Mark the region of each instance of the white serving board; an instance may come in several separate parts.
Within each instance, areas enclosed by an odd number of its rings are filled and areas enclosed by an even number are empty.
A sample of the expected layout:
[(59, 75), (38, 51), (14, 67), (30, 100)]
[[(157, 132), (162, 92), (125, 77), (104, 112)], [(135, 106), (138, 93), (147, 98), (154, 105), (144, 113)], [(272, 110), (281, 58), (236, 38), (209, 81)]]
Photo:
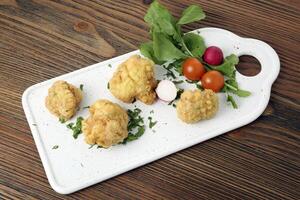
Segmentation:
[[(220, 108), (217, 114), (213, 119), (190, 125), (181, 122), (176, 115), (176, 109), (161, 101), (157, 101), (154, 105), (148, 106), (136, 101), (136, 106), (142, 109), (147, 124), (147, 119), (151, 110), (154, 110), (153, 119), (159, 122), (154, 128), (155, 132), (148, 128), (143, 136), (136, 141), (123, 145), (117, 145), (107, 149), (90, 148), (85, 142), (82, 133), (77, 140), (72, 138), (72, 133), (66, 128), (66, 124), (59, 123), (57, 118), (50, 114), (43, 105), (49, 87), (57, 80), (65, 80), (77, 86), (84, 84), (84, 97), (80, 107), (91, 105), (94, 101), (105, 98), (120, 104), (126, 109), (135, 107), (131, 104), (125, 104), (113, 97), (107, 88), (107, 83), (118, 65), (134, 54), (139, 54), (139, 51), (135, 51), (49, 80), (29, 87), (24, 93), (22, 99), (22, 104), (49, 182), (53, 189), (59, 193), (68, 194), (102, 181), (168, 155), (232, 130), (247, 124), (253, 121), (262, 114), (268, 103), (272, 84), (278, 75), (280, 68), (279, 58), (275, 51), (268, 45), (262, 41), (240, 37), (226, 30), (214, 28), (205, 28), (193, 31), (204, 37), (207, 46), (215, 45), (221, 48), (226, 56), (232, 53), (239, 55), (251, 55), (257, 58), (261, 64), (261, 72), (253, 77), (247, 77), (237, 73), (237, 79), (242, 89), (251, 91), (252, 95), (246, 98), (236, 98), (239, 108), (235, 109), (228, 105), (223, 94), (219, 94)], [(79, 116), (88, 117), (88, 109), (81, 109), (71, 121)], [(156, 70), (156, 78), (161, 79), (165, 71), (157, 65)], [(184, 88), (193, 88), (193, 85), (178, 85)], [(52, 149), (54, 145), (59, 145), (59, 149)], [(112, 69), (107, 65), (112, 64)]]

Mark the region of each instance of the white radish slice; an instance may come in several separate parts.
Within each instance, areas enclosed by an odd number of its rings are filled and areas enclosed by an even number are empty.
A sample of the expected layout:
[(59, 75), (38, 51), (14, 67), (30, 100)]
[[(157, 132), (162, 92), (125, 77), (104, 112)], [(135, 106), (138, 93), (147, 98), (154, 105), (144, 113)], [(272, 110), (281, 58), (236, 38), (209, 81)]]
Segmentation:
[(163, 80), (161, 81), (160, 81), (156, 89), (157, 96), (162, 100), (168, 102), (172, 101), (176, 98), (177, 94), (177, 90), (176, 85), (171, 81), (167, 80)]

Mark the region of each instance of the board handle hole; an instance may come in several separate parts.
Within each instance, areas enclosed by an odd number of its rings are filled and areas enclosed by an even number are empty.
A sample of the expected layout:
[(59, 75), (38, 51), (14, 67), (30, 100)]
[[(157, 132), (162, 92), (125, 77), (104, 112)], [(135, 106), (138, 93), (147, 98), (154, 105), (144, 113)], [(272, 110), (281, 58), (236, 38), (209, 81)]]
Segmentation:
[(239, 57), (239, 62), (237, 66), (236, 64), (236, 70), (240, 73), (245, 76), (255, 76), (260, 73), (261, 69), (261, 65), (259, 61), (254, 57), (249, 55), (243, 55)]

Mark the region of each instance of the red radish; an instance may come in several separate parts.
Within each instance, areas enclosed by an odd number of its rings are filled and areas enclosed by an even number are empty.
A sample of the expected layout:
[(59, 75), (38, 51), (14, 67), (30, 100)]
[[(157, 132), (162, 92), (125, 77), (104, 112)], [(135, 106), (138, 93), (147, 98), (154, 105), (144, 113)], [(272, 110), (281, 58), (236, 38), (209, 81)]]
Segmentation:
[(222, 64), (223, 60), (223, 54), (222, 50), (218, 47), (214, 46), (212, 46), (208, 47), (205, 51), (203, 57), (203, 59), (207, 64), (212, 65), (216, 65), (214, 66)]
[(175, 85), (172, 81), (167, 80), (163, 80), (161, 81), (160, 81), (156, 89), (157, 96), (162, 100), (168, 102), (169, 102), (175, 99), (177, 95), (177, 89)]

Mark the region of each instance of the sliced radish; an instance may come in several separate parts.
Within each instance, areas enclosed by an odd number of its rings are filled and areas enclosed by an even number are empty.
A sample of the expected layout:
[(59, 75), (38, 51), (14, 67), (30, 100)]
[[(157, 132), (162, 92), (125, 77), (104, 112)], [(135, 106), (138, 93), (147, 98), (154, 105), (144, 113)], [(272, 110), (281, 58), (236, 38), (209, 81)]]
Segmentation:
[(157, 96), (162, 100), (168, 102), (169, 102), (175, 99), (177, 95), (177, 90), (176, 85), (171, 81), (167, 80), (163, 80), (161, 81), (160, 81), (156, 89)]

